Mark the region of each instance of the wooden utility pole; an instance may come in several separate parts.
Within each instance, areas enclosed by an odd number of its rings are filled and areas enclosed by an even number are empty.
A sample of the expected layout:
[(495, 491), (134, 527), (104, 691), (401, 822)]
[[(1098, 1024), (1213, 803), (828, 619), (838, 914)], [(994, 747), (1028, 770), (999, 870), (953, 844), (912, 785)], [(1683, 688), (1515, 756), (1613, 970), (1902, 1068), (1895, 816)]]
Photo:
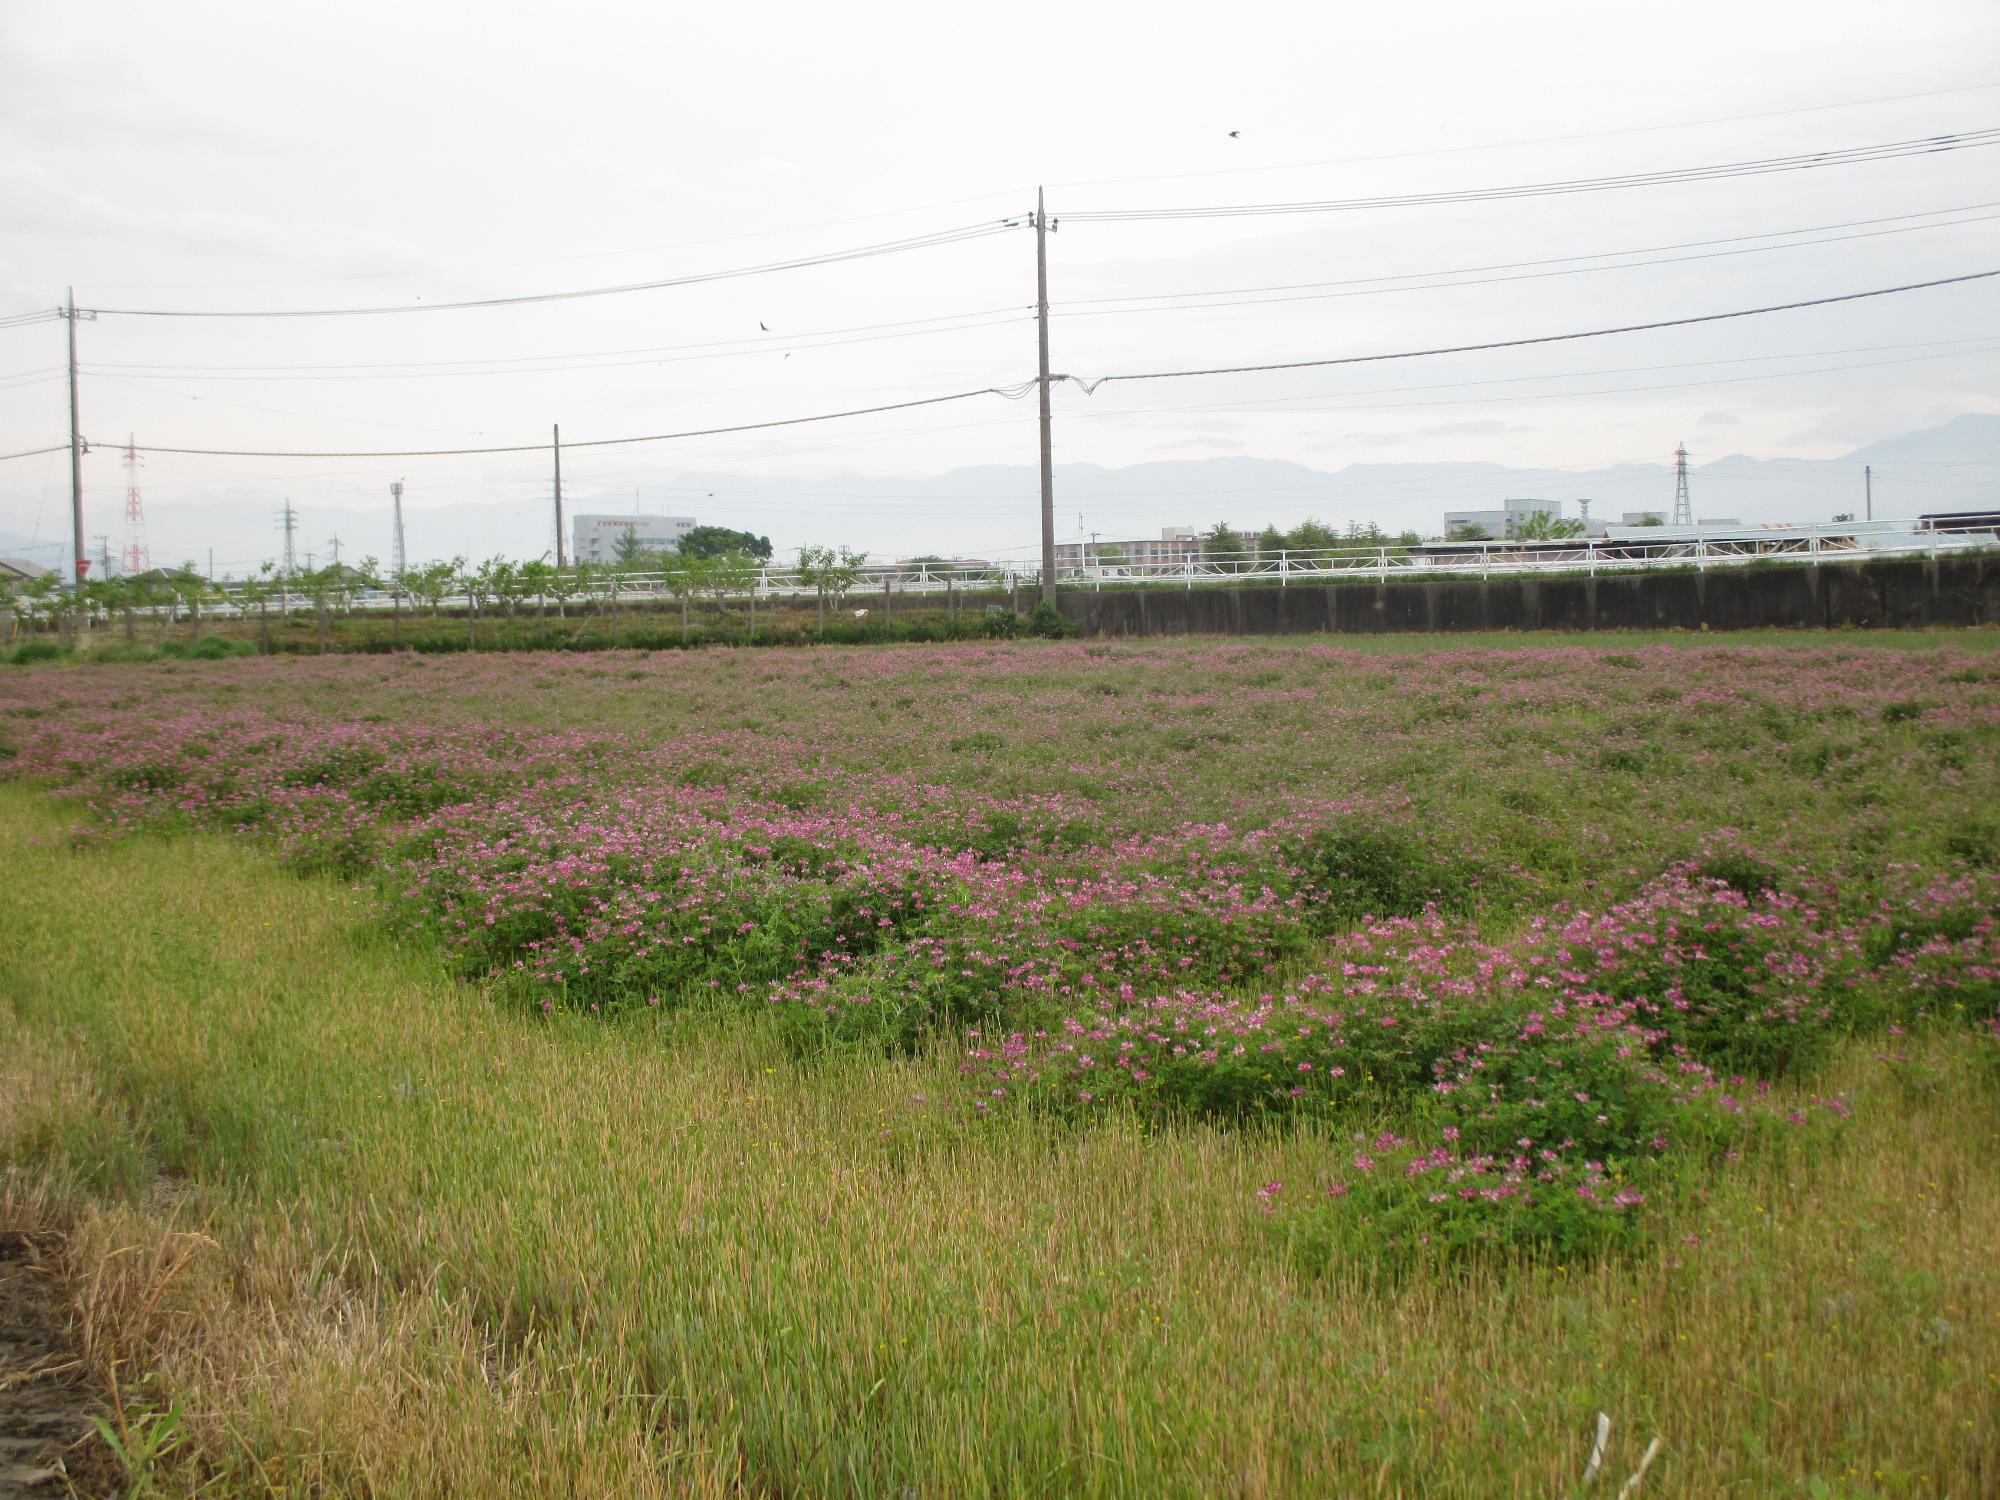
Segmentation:
[(1056, 583), (1049, 346), (1049, 312), (1047, 282), (1046, 235), (1048, 227), (1043, 191), (1038, 188), (1035, 222), (1037, 258), (1037, 308), (1039, 359), (1039, 406), (1042, 572), (1041, 599), (1054, 607)]
[(555, 556), (557, 569), (565, 567), (565, 553), (563, 531), (562, 486), (560, 452), (560, 432), (559, 423), (552, 426), (553, 438), (554, 488)]

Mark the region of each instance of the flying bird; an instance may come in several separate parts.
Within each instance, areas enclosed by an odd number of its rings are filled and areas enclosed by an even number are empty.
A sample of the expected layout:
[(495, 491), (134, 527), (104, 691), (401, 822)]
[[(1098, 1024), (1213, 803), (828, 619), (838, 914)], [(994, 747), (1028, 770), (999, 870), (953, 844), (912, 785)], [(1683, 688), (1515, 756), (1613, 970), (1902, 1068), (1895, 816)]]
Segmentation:
[(1239, 139), (1241, 134), (1240, 130), (1232, 130), (1227, 133), (1230, 139)]
[(761, 331), (769, 331), (767, 325), (760, 320), (759, 326)]

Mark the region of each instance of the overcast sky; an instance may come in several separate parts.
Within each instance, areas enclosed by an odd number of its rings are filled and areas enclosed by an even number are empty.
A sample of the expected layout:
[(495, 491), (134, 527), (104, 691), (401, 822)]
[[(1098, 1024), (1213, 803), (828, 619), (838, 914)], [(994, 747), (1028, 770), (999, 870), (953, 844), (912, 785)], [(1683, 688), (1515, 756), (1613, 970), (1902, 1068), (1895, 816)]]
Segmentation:
[[(114, 444), (257, 449), (418, 449), (591, 439), (746, 424), (1027, 381), (1035, 373), (1033, 232), (681, 288), (481, 311), (306, 319), (146, 318), (110, 309), (254, 310), (397, 306), (602, 286), (757, 265), (1023, 216), (1046, 183), (1051, 214), (1407, 194), (1704, 165), (2000, 126), (2000, 7), (1986, 0), (1795, 4), (1353, 6), (1124, 4), (681, 6), (385, 3), (153, 5), (14, 0), (0, 9), (0, 317), (76, 299), (106, 315), (80, 325), (88, 530), (119, 535), (125, 479)], [(1410, 350), (1726, 310), (2000, 267), (2000, 147), (1727, 181), (1381, 211), (1060, 225), (1049, 244), (1055, 370), (1085, 376)], [(1109, 465), (1240, 454), (1314, 465), (1471, 460), (1567, 469), (1730, 453), (1814, 459), (2000, 403), (2000, 280), (1811, 311), (1548, 347), (1355, 367), (1056, 389), (1057, 458)], [(624, 496), (801, 541), (997, 551), (1034, 542), (1035, 500), (869, 515), (866, 501), (758, 503), (754, 476), (908, 476), (1035, 460), (1034, 402), (987, 396), (932, 408), (731, 437), (568, 452), (564, 479), (577, 498)], [(413, 508), (546, 495), (546, 456), (293, 460), (150, 456), (141, 477), (152, 517), (207, 500), (375, 507), (400, 475)], [(0, 454), (66, 440), (62, 323), (0, 328)], [(0, 462), (0, 530), (50, 538), (66, 527), (67, 455)], [(693, 471), (747, 476), (732, 514), (709, 514), (676, 480)], [(215, 538), (226, 564), (269, 555), (272, 532)]]

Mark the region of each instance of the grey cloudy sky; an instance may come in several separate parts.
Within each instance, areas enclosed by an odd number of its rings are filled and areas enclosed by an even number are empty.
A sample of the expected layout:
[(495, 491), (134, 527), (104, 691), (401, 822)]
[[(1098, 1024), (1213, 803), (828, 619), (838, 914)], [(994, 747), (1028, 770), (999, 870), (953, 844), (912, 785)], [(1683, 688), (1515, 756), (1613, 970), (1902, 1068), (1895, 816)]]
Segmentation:
[[(1683, 3), (1667, 11), (1598, 4), (663, 5), (97, 3), (13, 0), (0, 15), (0, 316), (55, 304), (72, 282), (84, 307), (254, 310), (435, 302), (646, 280), (788, 259), (1021, 215), (1046, 182), (1052, 213), (1413, 193), (1692, 166), (2000, 126), (2000, 9), (1986, 0)], [(1024, 381), (1034, 373), (1032, 234), (1020, 230), (942, 248), (676, 289), (497, 310), (341, 319), (103, 319), (81, 325), (90, 530), (118, 533), (124, 478), (113, 443), (257, 449), (411, 449), (595, 438), (732, 425)], [(1055, 369), (1082, 375), (1370, 353), (1678, 316), (2000, 267), (2000, 147), (1763, 177), (1561, 197), (1288, 217), (1064, 225), (1050, 241)], [(1057, 456), (1108, 465), (1231, 454), (1340, 465), (1476, 459), (1555, 469), (1662, 460), (1683, 437), (1702, 455), (1819, 458), (2000, 403), (2000, 283), (1988, 282), (1810, 312), (1545, 348), (1325, 371), (1057, 389)], [(680, 474), (924, 476), (967, 465), (1033, 463), (1034, 403), (987, 399), (771, 433), (571, 453), (565, 479), (580, 496), (646, 494), (681, 508)], [(544, 459), (266, 460), (152, 456), (142, 476), (151, 516), (214, 500), (370, 506), (402, 475), (415, 508), (545, 494)], [(1034, 541), (1032, 490), (1017, 516), (992, 503), (870, 517), (865, 501), (753, 503), (714, 517), (798, 541), (997, 550)], [(65, 439), (62, 324), (0, 328), (0, 454)], [(64, 456), (0, 463), (0, 531), (58, 536), (68, 493)], [(1654, 264), (1551, 276), (1478, 268), (1642, 249)], [(269, 553), (263, 532), (214, 539), (230, 564)]]

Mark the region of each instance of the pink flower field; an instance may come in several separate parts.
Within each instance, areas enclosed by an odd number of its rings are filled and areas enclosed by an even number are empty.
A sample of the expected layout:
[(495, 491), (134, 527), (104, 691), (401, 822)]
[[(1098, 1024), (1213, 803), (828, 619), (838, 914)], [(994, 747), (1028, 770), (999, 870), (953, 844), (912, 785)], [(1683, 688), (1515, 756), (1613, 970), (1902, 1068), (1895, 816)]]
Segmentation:
[(293, 867), (361, 883), (385, 925), (435, 942), (457, 970), (530, 1011), (723, 1013), (778, 1032), (800, 1056), (945, 1049), (959, 1060), (960, 1111), (1323, 1122), (1397, 1122), (1377, 1145), (1319, 1187), (1270, 1187), (1259, 1205), (1312, 1257), (1362, 1224), (1371, 1243), (1578, 1247), (1629, 1238), (1654, 1180), (1730, 1151), (1757, 1129), (1833, 1126), (1842, 1103), (1786, 1120), (1759, 1105), (1772, 1083), (1808, 1078), (1842, 1038), (1914, 1025), (1993, 1030), (2000, 997), (2000, 665), (1960, 643), (1348, 648), (1321, 643), (985, 644), (882, 650), (275, 660), (12, 671), (0, 676), (0, 766), (90, 806), (96, 837), (189, 826), (251, 838)]

